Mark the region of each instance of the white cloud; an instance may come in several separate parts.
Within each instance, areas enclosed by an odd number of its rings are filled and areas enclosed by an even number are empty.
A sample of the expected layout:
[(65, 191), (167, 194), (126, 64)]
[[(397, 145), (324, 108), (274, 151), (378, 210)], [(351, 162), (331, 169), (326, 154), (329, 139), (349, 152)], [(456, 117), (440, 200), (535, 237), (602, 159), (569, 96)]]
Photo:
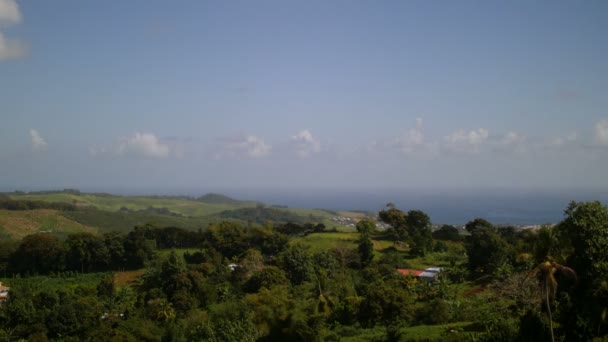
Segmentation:
[(93, 147), (89, 149), (90, 156), (102, 156), (106, 155), (111, 156), (140, 157), (149, 158), (167, 158), (170, 154), (170, 150), (169, 146), (161, 142), (156, 135), (149, 133), (142, 133), (136, 132), (132, 136), (120, 139), (110, 147)]
[(483, 128), (478, 129), (469, 131), (459, 130), (449, 135), (444, 137), (444, 146), (445, 148), (454, 152), (467, 153), (478, 153), (482, 144), (488, 139), (489, 135), (489, 131)]
[(117, 146), (117, 152), (119, 155), (134, 156), (139, 156), (155, 158), (165, 158), (169, 156), (170, 148), (166, 145), (161, 143), (155, 135), (150, 133), (142, 133), (136, 132), (133, 136), (121, 140)]
[(416, 118), (416, 127), (407, 131), (401, 136), (394, 140), (394, 144), (399, 150), (407, 154), (415, 152), (425, 148), (426, 146), (424, 138), (423, 129), (423, 120), (420, 118)]
[[(25, 44), (18, 40), (8, 38), (0, 31), (0, 61), (21, 58), (26, 54), (27, 50)], [(0, 0), (0, 28), (17, 24), (21, 22), (21, 14), (18, 5), (15, 0)]]
[(43, 151), (47, 149), (48, 145), (46, 141), (44, 140), (36, 129), (30, 129), (29, 133), (30, 135), (31, 140), (32, 148), (34, 151)]
[(303, 130), (290, 138), (295, 148), (297, 155), (302, 158), (308, 157), (312, 154), (320, 152), (321, 148), (321, 144), (319, 140), (315, 139), (311, 133), (307, 130)]
[(594, 133), (595, 143), (601, 145), (608, 145), (608, 120), (601, 120), (596, 124), (594, 128), (595, 132)]
[(511, 131), (509, 131), (500, 138), (494, 141), (494, 146), (496, 151), (503, 152), (522, 154), (524, 154), (529, 151), (528, 141), (526, 137), (519, 133)]
[(20, 23), (21, 21), (21, 15), (18, 4), (15, 0), (0, 0), (0, 27), (4, 27)]
[(239, 157), (260, 158), (266, 156), (271, 152), (272, 146), (264, 142), (264, 139), (251, 135), (232, 139), (225, 139), (225, 142), (220, 151), (215, 157), (219, 158), (227, 156), (232, 157)]

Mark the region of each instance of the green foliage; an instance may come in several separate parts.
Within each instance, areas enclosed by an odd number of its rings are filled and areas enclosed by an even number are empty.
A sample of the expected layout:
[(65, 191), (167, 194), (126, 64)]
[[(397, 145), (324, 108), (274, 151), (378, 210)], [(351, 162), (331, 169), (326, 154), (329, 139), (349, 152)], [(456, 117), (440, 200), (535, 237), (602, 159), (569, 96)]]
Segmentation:
[(311, 280), (314, 275), (314, 272), (312, 255), (307, 247), (301, 244), (295, 244), (290, 246), (278, 256), (279, 265), (286, 273), (288, 278), (293, 285), (299, 285), (307, 281)]
[(286, 285), (288, 282), (285, 272), (278, 268), (273, 266), (270, 266), (265, 268), (254, 273), (249, 280), (245, 283), (244, 287), (247, 292), (252, 293), (258, 292), (262, 287), (269, 289), (274, 286), (281, 285)]
[(382, 282), (372, 284), (367, 288), (367, 292), (363, 300), (360, 305), (359, 312), (359, 321), (363, 326), (370, 327), (380, 323), (387, 323), (395, 321), (409, 322), (413, 320), (412, 305), (414, 298), (397, 282)]
[(465, 246), (468, 257), (468, 267), (471, 272), (475, 272), (482, 274), (491, 275), (500, 267), (509, 261), (510, 252), (508, 243), (498, 234), (493, 226), (488, 226), (488, 221), (477, 219), (466, 224), (468, 229), (472, 234), (465, 239)]
[(439, 229), (437, 230), (432, 233), (433, 238), (437, 240), (457, 241), (461, 241), (463, 239), (459, 232), (459, 231), (456, 227), (449, 225), (444, 225)]
[(407, 239), (408, 235), (407, 223), (405, 214), (401, 210), (397, 209), (393, 206), (387, 206), (388, 208), (379, 212), (379, 218), (384, 222), (391, 226), (391, 232), (394, 239), (399, 241), (403, 241)]
[(376, 226), (375, 222), (369, 219), (365, 218), (360, 220), (359, 220), (356, 225), (356, 231), (362, 235), (369, 235), (375, 232), (376, 228)]
[[(201, 341), (460, 341), (464, 340), (505, 341), (548, 340), (551, 320), (545, 311), (551, 308), (557, 340), (590, 340), (607, 334), (608, 275), (603, 267), (607, 208), (591, 203), (571, 203), (565, 219), (557, 228), (520, 232), (511, 228), (497, 229), (481, 218), (468, 223), (470, 234), (464, 243), (455, 239), (454, 227), (444, 227), (432, 252), (427, 245), (430, 219), (421, 211), (401, 212), (392, 206), (385, 210), (385, 218), (400, 226), (411, 249), (390, 241), (374, 240), (372, 221), (362, 221), (357, 233), (314, 233), (325, 228), (315, 224), (247, 226), (234, 222), (212, 224), (207, 231), (189, 231), (175, 227), (161, 228), (140, 225), (127, 234), (74, 234), (63, 240), (51, 235), (39, 234), (14, 243), (0, 243), (0, 271), (21, 270), (12, 278), (2, 279), (3, 285), (11, 287), (9, 299), (0, 304), (0, 339), (43, 341), (49, 340), (72, 341)], [(577, 265), (585, 274), (574, 292), (568, 292), (557, 272), (544, 272), (555, 276), (558, 286), (550, 305), (540, 305), (540, 289), (532, 282), (522, 282), (534, 257), (555, 252), (569, 266)], [(423, 269), (432, 266), (445, 267), (439, 279), (431, 282), (399, 275), (395, 268)], [(139, 272), (89, 273), (99, 270), (142, 268)], [(469, 267), (483, 276), (474, 282), (466, 282)], [(84, 196), (69, 193), (36, 195), (38, 196)], [(359, 259), (363, 250), (356, 251), (359, 243), (370, 258)], [(27, 277), (28, 271), (49, 276)], [(228, 267), (231, 262), (238, 265), (234, 270)], [(374, 252), (379, 262), (371, 262)]]
[(222, 219), (237, 219), (242, 221), (260, 224), (265, 224), (266, 222), (285, 223), (291, 222), (292, 223), (304, 223), (312, 221), (320, 221), (323, 219), (313, 217), (312, 219), (308, 217), (298, 215), (289, 210), (270, 207), (257, 206), (257, 207), (246, 208), (224, 211), (218, 214), (218, 217)]
[(468, 222), (465, 226), (465, 230), (471, 234), (475, 231), (481, 229), (494, 229), (494, 226), (488, 221), (482, 218), (476, 218), (473, 220)]
[(24, 238), (16, 251), (12, 254), (10, 264), (11, 272), (15, 273), (32, 274), (46, 274), (63, 270), (65, 267), (65, 248), (56, 236), (49, 234), (37, 234), (31, 235)]

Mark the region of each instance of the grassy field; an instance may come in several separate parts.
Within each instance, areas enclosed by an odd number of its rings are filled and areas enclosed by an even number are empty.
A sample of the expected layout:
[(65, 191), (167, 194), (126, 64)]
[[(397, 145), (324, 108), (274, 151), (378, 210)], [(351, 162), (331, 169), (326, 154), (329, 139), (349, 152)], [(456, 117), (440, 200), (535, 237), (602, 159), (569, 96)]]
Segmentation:
[(253, 207), (257, 204), (253, 202), (240, 202), (227, 204), (221, 203), (207, 203), (184, 199), (155, 197), (122, 196), (106, 195), (102, 196), (91, 194), (84, 194), (53, 193), (49, 194), (10, 195), (12, 199), (37, 200), (52, 202), (76, 203), (82, 206), (94, 206), (100, 210), (111, 211), (118, 211), (120, 208), (125, 207), (131, 210), (141, 210), (149, 207), (162, 208), (167, 208), (172, 212), (188, 216), (204, 216), (224, 211), (247, 207)]
[(351, 248), (357, 248), (357, 240), (359, 237), (359, 233), (346, 233), (338, 232), (336, 233), (313, 233), (306, 236), (292, 239), (289, 243), (301, 243), (310, 246), (311, 250), (318, 251), (326, 250), (340, 246)]
[(75, 274), (63, 277), (38, 276), (19, 278), (2, 278), (0, 280), (4, 286), (13, 287), (22, 287), (26, 286), (31, 288), (35, 291), (48, 289), (57, 290), (64, 290), (69, 291), (81, 287), (92, 289), (94, 290), (106, 273), (89, 273), (87, 274)]
[(196, 252), (201, 251), (201, 249), (197, 248), (176, 248), (174, 249), (167, 249), (157, 250), (158, 254), (162, 259), (162, 257), (166, 257), (171, 254), (170, 253), (174, 251), (178, 256), (183, 256), (186, 252), (192, 254)]
[[(303, 237), (294, 238), (291, 243), (296, 243), (298, 242), (310, 246), (313, 251), (318, 251), (331, 249), (339, 246), (351, 248), (356, 248), (359, 237), (359, 233), (353, 232), (331, 232), (329, 233), (313, 233)], [(379, 253), (386, 249), (394, 246), (393, 241), (383, 240), (373, 240), (374, 250)]]
[(132, 212), (116, 212), (97, 210), (81, 210), (77, 211), (66, 211), (61, 214), (72, 220), (89, 226), (96, 227), (101, 233), (110, 231), (127, 232), (131, 231), (133, 227), (148, 224), (158, 227), (169, 227), (171, 226), (191, 230), (205, 229), (210, 224), (219, 220), (206, 217), (179, 217)]
[(77, 222), (63, 216), (62, 213), (55, 210), (43, 209), (37, 209), (39, 210), (19, 211), (0, 210), (0, 231), (5, 235), (13, 239), (21, 239), (27, 235), (40, 232), (63, 233), (73, 233), (84, 232), (97, 233), (97, 228)]

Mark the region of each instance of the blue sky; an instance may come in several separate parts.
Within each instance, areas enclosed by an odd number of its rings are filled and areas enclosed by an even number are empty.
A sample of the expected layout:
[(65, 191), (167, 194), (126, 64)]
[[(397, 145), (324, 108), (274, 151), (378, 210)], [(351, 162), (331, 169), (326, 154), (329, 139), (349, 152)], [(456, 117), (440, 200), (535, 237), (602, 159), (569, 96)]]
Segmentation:
[(68, 1), (0, 0), (0, 188), (195, 187), (199, 188), (248, 187), (300, 188), (415, 187), (608, 187), (608, 24), (608, 4), (604, 1), (451, 1)]

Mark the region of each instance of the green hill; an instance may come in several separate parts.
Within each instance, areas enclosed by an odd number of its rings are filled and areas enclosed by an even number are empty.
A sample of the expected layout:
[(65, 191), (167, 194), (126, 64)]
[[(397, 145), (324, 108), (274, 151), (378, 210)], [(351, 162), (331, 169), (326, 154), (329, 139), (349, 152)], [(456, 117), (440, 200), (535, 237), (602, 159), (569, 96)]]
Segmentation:
[(42, 209), (18, 211), (6, 210), (2, 209), (0, 212), (0, 238), (20, 239), (27, 235), (43, 232), (47, 232), (61, 234), (66, 234), (84, 232), (97, 233), (97, 228), (71, 219), (62, 215), (66, 212), (48, 209)]
[(197, 198), (196, 197), (196, 201), (197, 201), (210, 204), (239, 204), (248, 203), (245, 201), (240, 201), (224, 195), (215, 193), (209, 193), (204, 195)]
[(60, 202), (74, 204), (78, 207), (94, 207), (101, 210), (110, 211), (118, 211), (124, 208), (134, 211), (145, 210), (149, 208), (165, 208), (170, 212), (187, 216), (205, 216), (222, 212), (223, 211), (256, 206), (256, 202), (250, 202), (240, 201), (221, 195), (214, 195), (212, 194), (204, 196), (205, 201), (197, 200), (184, 197), (164, 197), (156, 196), (152, 197), (140, 196), (121, 196), (106, 194), (97, 194), (58, 191), (59, 192), (27, 193), (12, 193), (8, 194), (11, 199), (20, 200), (28, 200), (52, 202)]

